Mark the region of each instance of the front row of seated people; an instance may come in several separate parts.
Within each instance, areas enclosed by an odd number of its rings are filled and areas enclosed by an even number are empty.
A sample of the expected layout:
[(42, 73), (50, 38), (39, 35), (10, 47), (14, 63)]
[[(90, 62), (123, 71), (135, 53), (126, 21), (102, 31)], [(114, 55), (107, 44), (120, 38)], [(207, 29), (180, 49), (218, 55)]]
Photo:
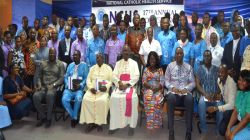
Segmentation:
[[(182, 105), (186, 108), (186, 140), (190, 140), (191, 138), (193, 111), (193, 98), (192, 93), (195, 87), (200, 94), (199, 107), (200, 126), (203, 136), (206, 137), (207, 130), (206, 121), (206, 111), (210, 113), (216, 112), (217, 131), (222, 135), (225, 135), (227, 140), (250, 140), (250, 92), (250, 71), (246, 70), (242, 70), (238, 81), (238, 92), (236, 84), (229, 74), (226, 65), (222, 65), (218, 68), (212, 65), (212, 51), (206, 50), (203, 55), (204, 59), (204, 64), (199, 67), (198, 71), (194, 74), (192, 67), (183, 60), (184, 53), (182, 48), (178, 47), (175, 52), (175, 60), (168, 65), (164, 78), (163, 71), (159, 65), (159, 58), (156, 52), (150, 52), (148, 56), (147, 65), (143, 73), (142, 80), (142, 89), (146, 118), (146, 126), (150, 131), (159, 128), (162, 124), (162, 107), (164, 95), (166, 96), (168, 107), (169, 139), (175, 140), (174, 129), (174, 110), (175, 106)], [(68, 67), (65, 75), (65, 68), (64, 63), (56, 59), (56, 51), (53, 47), (49, 49), (49, 60), (42, 62), (39, 69), (38, 79), (33, 97), (33, 101), (41, 119), (37, 124), (38, 127), (45, 123), (45, 127), (50, 127), (53, 107), (57, 90), (64, 82), (65, 89), (63, 93), (62, 103), (72, 120), (71, 124), (74, 128), (78, 121), (82, 124), (87, 123), (86, 133), (96, 128), (101, 132), (103, 124), (107, 124), (107, 117), (110, 109), (110, 122), (109, 133), (112, 134), (120, 128), (123, 128), (129, 125), (129, 135), (133, 135), (137, 124), (138, 114), (138, 99), (136, 87), (140, 76), (139, 68), (136, 62), (129, 58), (130, 54), (130, 47), (124, 46), (122, 52), (122, 59), (116, 63), (113, 72), (110, 66), (104, 64), (104, 58), (102, 54), (96, 54), (97, 65), (92, 66), (89, 71), (85, 63), (80, 61), (81, 55), (80, 51), (75, 50), (73, 56), (73, 62)], [(10, 75), (3, 80), (3, 96), (7, 103), (12, 118), (20, 118), (27, 115), (32, 105), (31, 100), (26, 96), (34, 91), (26, 87), (23, 82), (18, 73), (18, 66), (14, 64), (10, 66)], [(47, 105), (47, 111), (46, 115), (42, 105), (44, 99)], [(110, 88), (112, 90), (111, 97), (109, 97)], [(168, 88), (164, 93), (164, 87)], [(86, 93), (83, 92), (86, 86)]]

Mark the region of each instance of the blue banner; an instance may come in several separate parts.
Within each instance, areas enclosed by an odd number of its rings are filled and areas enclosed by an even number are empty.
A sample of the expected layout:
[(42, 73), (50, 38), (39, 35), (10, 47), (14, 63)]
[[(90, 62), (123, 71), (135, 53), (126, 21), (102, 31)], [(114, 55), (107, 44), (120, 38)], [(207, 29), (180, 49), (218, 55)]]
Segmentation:
[(60, 17), (64, 17), (62, 18), (67, 19), (68, 16), (73, 16), (78, 17), (80, 18), (84, 16), (85, 18), (86, 16), (87, 20), (91, 13), (91, 5), (92, 1), (90, 0), (53, 0), (52, 5), (53, 13), (54, 13)]
[(199, 15), (199, 17), (202, 17), (204, 13), (204, 12), (208, 12), (213, 16), (217, 15), (217, 13), (219, 10), (223, 10), (225, 13), (225, 18), (229, 20), (230, 17), (232, 12), (234, 9), (238, 9), (241, 15), (245, 18), (250, 18), (250, 1), (248, 0), (199, 0), (201, 1), (193, 0), (186, 0), (184, 4), (185, 6), (185, 12), (189, 15), (191, 15), (193, 11), (196, 11)]

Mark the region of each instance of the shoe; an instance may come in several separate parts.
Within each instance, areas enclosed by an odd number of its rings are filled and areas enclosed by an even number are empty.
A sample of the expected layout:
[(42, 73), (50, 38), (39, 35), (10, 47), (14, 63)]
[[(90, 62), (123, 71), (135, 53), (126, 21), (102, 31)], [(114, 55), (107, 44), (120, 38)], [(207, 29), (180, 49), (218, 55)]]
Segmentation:
[(51, 125), (51, 120), (47, 120), (45, 124), (45, 128), (49, 128)]
[(134, 134), (134, 128), (129, 128), (128, 135), (129, 136), (133, 136)]
[(112, 135), (119, 129), (114, 129), (116, 130), (109, 130), (108, 134), (111, 135)]
[(88, 133), (92, 131), (96, 128), (96, 125), (92, 124), (88, 124), (87, 128), (86, 128), (85, 132)]
[(98, 132), (102, 132), (103, 130), (102, 126), (101, 125), (97, 125), (97, 130)]
[(186, 133), (186, 137), (185, 140), (191, 140), (191, 133)]
[(71, 121), (71, 127), (74, 128), (75, 128), (75, 127), (78, 123), (78, 121), (73, 119)]
[(39, 127), (43, 125), (44, 122), (45, 124), (46, 119), (42, 119), (39, 121), (38, 122), (36, 125), (36, 127)]

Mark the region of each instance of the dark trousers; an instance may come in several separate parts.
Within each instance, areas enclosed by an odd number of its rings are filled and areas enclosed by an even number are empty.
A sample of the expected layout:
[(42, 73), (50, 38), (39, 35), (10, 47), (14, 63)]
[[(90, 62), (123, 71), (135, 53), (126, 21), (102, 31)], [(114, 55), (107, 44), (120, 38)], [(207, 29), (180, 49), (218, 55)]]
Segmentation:
[[(33, 100), (35, 107), (36, 108), (40, 118), (45, 119), (47, 117), (47, 120), (51, 120), (52, 118), (52, 112), (54, 104), (55, 99), (56, 91), (55, 89), (52, 89), (47, 91), (43, 90), (35, 92), (35, 94), (33, 96)], [(46, 115), (45, 111), (42, 105), (42, 102), (45, 98), (46, 102), (47, 110), (47, 116)]]
[(233, 112), (233, 110), (228, 110), (223, 113), (223, 118), (221, 122), (220, 123), (219, 128), (219, 132), (221, 136), (225, 136), (225, 135), (227, 128), (229, 122), (232, 114)]
[(190, 94), (182, 96), (177, 95), (175, 94), (170, 93), (168, 94), (167, 95), (168, 116), (169, 132), (169, 134), (173, 134), (174, 132), (174, 114), (175, 106), (184, 106), (186, 110), (185, 114), (186, 116), (186, 131), (187, 133), (191, 133), (192, 129), (193, 111), (193, 96)]
[(8, 104), (8, 107), (10, 115), (12, 119), (20, 119), (25, 116), (28, 115), (29, 112), (32, 107), (32, 103), (30, 99), (28, 98), (26, 98), (24, 99), (18, 103), (14, 105)]

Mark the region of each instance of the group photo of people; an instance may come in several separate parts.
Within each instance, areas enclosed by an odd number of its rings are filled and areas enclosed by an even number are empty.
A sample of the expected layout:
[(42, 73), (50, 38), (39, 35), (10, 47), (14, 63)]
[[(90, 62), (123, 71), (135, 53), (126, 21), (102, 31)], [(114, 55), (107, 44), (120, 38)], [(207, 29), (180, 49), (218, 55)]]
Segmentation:
[[(137, 10), (130, 15), (122, 12), (117, 12), (114, 24), (110, 24), (110, 17), (106, 14), (102, 15), (102, 24), (97, 24), (95, 14), (91, 13), (89, 21), (84, 17), (69, 16), (65, 19), (54, 14), (47, 16), (32, 21), (26, 16), (20, 17), (22, 21), (22, 28), (18, 28), (17, 23), (10, 23), (6, 29), (1, 27), (0, 28), (0, 140), (8, 140), (8, 131), (24, 118), (32, 118), (36, 120), (32, 125), (36, 128), (52, 129), (52, 125), (57, 125), (54, 115), (56, 115), (55, 108), (60, 107), (63, 113), (63, 119), (69, 119), (71, 123), (65, 122), (64, 125), (72, 128), (81, 127), (86, 135), (94, 131), (101, 132), (107, 129), (108, 137), (112, 138), (117, 133), (125, 131), (130, 138), (137, 133), (139, 124), (143, 126), (138, 129), (146, 129), (146, 134), (155, 137), (159, 134), (159, 129), (166, 128), (167, 135), (166, 140), (177, 140), (181, 139), (190, 140), (210, 140), (211, 135), (219, 135), (221, 140), (250, 140), (250, 19), (244, 19), (238, 9), (232, 11), (230, 20), (225, 18), (225, 11), (219, 10), (214, 18), (210, 12), (206, 12), (201, 16), (193, 10), (190, 21), (184, 11), (176, 13), (171, 17), (169, 12), (159, 19), (154, 14), (147, 19), (139, 14)], [(177, 126), (176, 117), (178, 113), (182, 113), (183, 123), (182, 127)], [(192, 134), (199, 128), (200, 133), (198, 138), (193, 138)], [(208, 123), (212, 118), (214, 122), (213, 131)], [(183, 110), (177, 111), (180, 106)], [(185, 137), (179, 137), (180, 133)], [(143, 115), (145, 120), (141, 121)], [(177, 131), (177, 127), (182, 129)]]

